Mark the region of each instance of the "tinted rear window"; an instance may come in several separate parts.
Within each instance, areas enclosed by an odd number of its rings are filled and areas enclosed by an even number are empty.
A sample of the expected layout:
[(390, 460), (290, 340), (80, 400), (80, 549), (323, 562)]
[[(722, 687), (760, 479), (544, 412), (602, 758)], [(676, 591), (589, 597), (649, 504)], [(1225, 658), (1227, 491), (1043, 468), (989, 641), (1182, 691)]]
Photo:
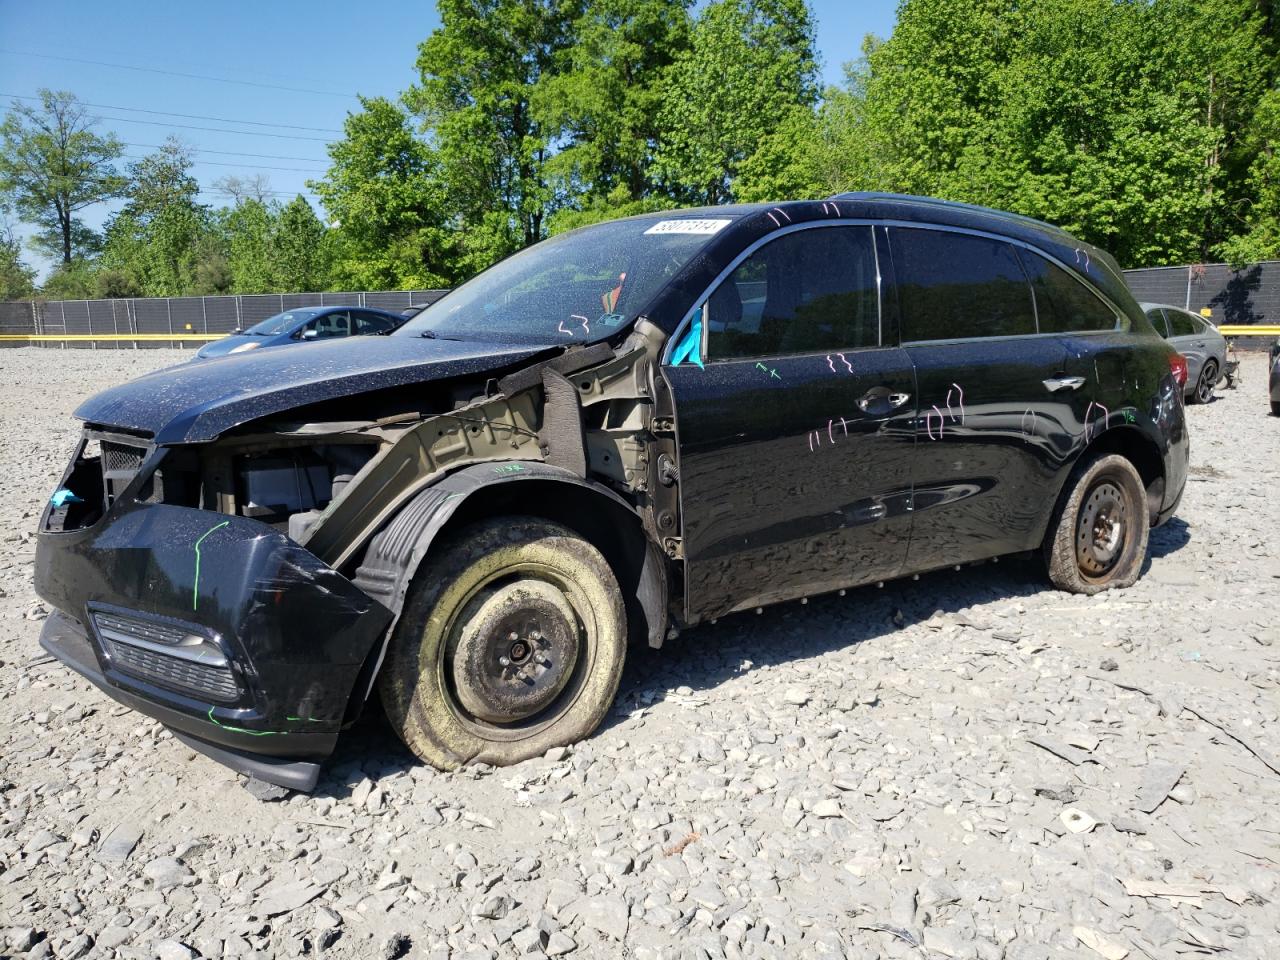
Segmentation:
[(1159, 308), (1154, 308), (1146, 310), (1146, 316), (1160, 336), (1164, 337), (1168, 337), (1168, 328), (1165, 319), (1165, 315), (1163, 310)]
[(1081, 282), (1046, 258), (1022, 248), (1019, 252), (1035, 293), (1040, 333), (1068, 333), (1112, 330), (1116, 328), (1117, 318), (1113, 310)]
[(1031, 290), (1013, 247), (1001, 241), (954, 232), (907, 228), (892, 230), (893, 260), (900, 293), (904, 342), (1025, 335), (1037, 332)]
[(1179, 310), (1167, 310), (1166, 315), (1169, 322), (1170, 336), (1175, 337), (1194, 335), (1198, 333), (1195, 320), (1191, 315)]

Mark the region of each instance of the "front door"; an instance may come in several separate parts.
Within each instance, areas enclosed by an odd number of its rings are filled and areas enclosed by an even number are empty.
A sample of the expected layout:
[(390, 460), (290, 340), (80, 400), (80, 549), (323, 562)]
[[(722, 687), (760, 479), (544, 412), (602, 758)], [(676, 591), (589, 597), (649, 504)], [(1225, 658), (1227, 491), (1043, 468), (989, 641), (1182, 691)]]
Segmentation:
[(1051, 332), (1039, 332), (1033, 293), (1017, 247), (998, 238), (940, 229), (897, 227), (890, 229), (893, 268), (900, 300), (903, 346), (914, 364), (918, 390), (917, 445), (913, 476), (915, 518), (907, 567), (917, 571), (1028, 549), (1038, 544), (1053, 503), (1057, 474), (1071, 453), (1072, 390), (1064, 344)]
[(914, 443), (915, 385), (910, 360), (896, 344), (896, 331), (881, 330), (876, 239), (871, 226), (827, 222), (779, 231), (755, 246), (721, 282), (674, 341), (664, 372), (675, 403), (688, 621), (694, 622), (728, 612), (890, 577), (902, 569), (910, 531), (910, 464)]

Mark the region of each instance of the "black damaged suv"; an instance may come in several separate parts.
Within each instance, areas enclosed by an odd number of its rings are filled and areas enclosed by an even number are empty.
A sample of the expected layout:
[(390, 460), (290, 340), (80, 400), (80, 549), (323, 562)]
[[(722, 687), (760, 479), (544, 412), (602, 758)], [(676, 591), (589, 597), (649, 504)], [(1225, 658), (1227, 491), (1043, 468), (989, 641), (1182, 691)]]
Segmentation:
[(56, 609), (41, 634), (44, 647), (122, 702), (161, 720), (188, 744), (242, 771), (307, 790), (342, 730), (377, 688), (391, 721), (416, 756), (446, 769), (473, 760), (509, 764), (588, 735), (610, 707), (630, 639), (659, 647), (672, 630), (741, 610), (1022, 551), (1039, 553), (1055, 586), (1083, 594), (1134, 583), (1144, 563), (1149, 528), (1170, 518), (1183, 491), (1189, 451), (1181, 397), (1186, 364), (1152, 329), (1109, 256), (1046, 224), (994, 211), (914, 197), (845, 194), (826, 201), (724, 207), (632, 217), (559, 235), (507, 259), (430, 306), (392, 336), (255, 352), (160, 371), (99, 394), (77, 409), (86, 431), (40, 523), (36, 589)]

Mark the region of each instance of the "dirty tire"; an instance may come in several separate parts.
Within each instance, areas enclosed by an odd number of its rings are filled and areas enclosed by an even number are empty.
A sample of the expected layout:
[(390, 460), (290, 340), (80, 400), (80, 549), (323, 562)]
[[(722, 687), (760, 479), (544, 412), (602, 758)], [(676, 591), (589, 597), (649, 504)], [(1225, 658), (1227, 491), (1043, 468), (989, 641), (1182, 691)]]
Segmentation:
[[(1111, 454), (1080, 463), (1069, 480), (1047, 535), (1043, 549), (1051, 582), (1060, 589), (1072, 593), (1095, 594), (1108, 589), (1130, 587), (1138, 578), (1146, 555), (1149, 535), (1149, 517), (1145, 491), (1139, 474), (1127, 457)], [(1116, 533), (1115, 522), (1119, 520), (1118, 536), (1107, 536)]]
[(612, 703), (622, 672), (626, 643), (626, 620), (619, 586), (606, 560), (594, 546), (563, 525), (531, 517), (507, 517), (469, 526), (432, 551), (416, 573), (379, 678), (380, 694), (390, 722), (415, 756), (440, 769), (453, 769), (472, 761), (507, 766), (585, 738), (599, 725)]
[(1212, 400), (1218, 375), (1218, 368), (1214, 361), (1210, 360), (1204, 365), (1192, 395), (1192, 402), (1204, 404)]

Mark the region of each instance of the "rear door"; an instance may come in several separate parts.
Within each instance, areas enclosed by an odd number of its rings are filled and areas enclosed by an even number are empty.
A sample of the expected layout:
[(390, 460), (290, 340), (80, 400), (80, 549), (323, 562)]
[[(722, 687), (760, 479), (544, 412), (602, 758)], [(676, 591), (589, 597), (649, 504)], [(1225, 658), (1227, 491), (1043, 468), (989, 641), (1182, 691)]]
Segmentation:
[(898, 226), (890, 230), (893, 269), (899, 298), (903, 345), (914, 365), (918, 389), (917, 447), (913, 470), (914, 520), (907, 568), (921, 570), (1026, 549), (1038, 543), (1051, 502), (1050, 492), (1066, 451), (1065, 429), (1072, 419), (1069, 388), (1055, 389), (1054, 384), (1067, 378), (1065, 348), (1056, 335), (1038, 333), (1034, 296), (1017, 247), (999, 238), (951, 229)]
[(664, 370), (675, 405), (688, 616), (692, 620), (893, 576), (902, 569), (910, 530), (910, 462), (913, 445), (914, 383), (910, 359), (896, 344), (896, 331), (881, 330), (876, 236), (884, 243), (883, 227), (825, 222), (780, 230), (743, 252), (673, 339)]

